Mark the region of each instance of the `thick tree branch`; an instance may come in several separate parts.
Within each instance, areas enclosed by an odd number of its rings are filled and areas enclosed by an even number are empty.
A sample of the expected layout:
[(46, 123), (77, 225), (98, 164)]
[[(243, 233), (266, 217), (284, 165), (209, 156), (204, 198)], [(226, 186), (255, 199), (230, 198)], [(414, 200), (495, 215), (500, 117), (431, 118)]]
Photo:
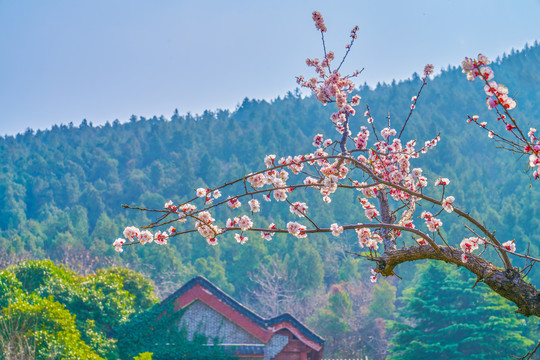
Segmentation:
[(375, 260), (377, 263), (377, 267), (376, 271), (381, 273), (384, 276), (389, 276), (394, 274), (394, 268), (401, 263), (423, 259), (442, 260), (456, 265), (465, 267), (474, 274), (494, 291), (500, 295), (516, 304), (518, 308), (516, 312), (528, 316), (540, 316), (540, 292), (533, 286), (525, 281), (520, 275), (519, 271), (513, 268), (507, 269), (500, 269), (490, 262), (482, 258), (472, 254), (466, 254), (469, 259), (465, 264), (461, 259), (462, 252), (456, 248), (439, 246), (439, 252), (429, 246), (414, 246), (386, 252)]

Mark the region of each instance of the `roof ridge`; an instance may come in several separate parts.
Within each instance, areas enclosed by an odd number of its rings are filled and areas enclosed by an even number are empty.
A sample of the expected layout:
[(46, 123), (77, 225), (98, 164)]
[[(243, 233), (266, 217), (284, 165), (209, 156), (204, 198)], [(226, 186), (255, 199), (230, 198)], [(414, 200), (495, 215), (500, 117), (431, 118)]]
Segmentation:
[(230, 306), (251, 320), (260, 325), (266, 327), (276, 324), (283, 321), (287, 321), (299, 329), (306, 337), (315, 342), (322, 345), (324, 343), (324, 339), (323, 339), (308, 328), (301, 322), (289, 313), (284, 313), (268, 319), (262, 317), (238, 301), (234, 299), (224, 291), (203, 276), (197, 275), (190, 280), (160, 303), (164, 305), (168, 304), (198, 284), (209, 290), (222, 301)]

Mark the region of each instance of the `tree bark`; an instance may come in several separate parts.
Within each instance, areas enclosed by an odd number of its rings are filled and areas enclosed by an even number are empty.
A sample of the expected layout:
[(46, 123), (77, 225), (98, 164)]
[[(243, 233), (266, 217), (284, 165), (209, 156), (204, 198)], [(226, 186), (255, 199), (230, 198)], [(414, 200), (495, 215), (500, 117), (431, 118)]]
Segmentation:
[(533, 286), (525, 281), (522, 277), (520, 273), (516, 268), (504, 269), (500, 269), (490, 262), (480, 257), (471, 254), (467, 254), (468, 259), (465, 264), (461, 258), (463, 252), (455, 248), (443, 246), (439, 246), (437, 251), (431, 246), (423, 245), (387, 251), (379, 257), (374, 259), (377, 263), (377, 270), (384, 276), (394, 275), (394, 268), (401, 263), (424, 259), (440, 260), (467, 268), (468, 270), (477, 275), (479, 281), (483, 282), (500, 295), (516, 304), (518, 308), (516, 312), (528, 316), (532, 315), (540, 317), (540, 292)]

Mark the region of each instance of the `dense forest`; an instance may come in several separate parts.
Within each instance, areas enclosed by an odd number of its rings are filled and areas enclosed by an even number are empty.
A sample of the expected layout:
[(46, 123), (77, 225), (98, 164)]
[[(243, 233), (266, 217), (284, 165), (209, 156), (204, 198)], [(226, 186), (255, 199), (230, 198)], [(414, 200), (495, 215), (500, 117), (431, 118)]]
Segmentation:
[[(328, 119), (333, 109), (321, 106), (311, 97), (302, 97), (298, 91), (272, 101), (246, 99), (233, 111), (217, 111), (194, 115), (145, 118), (133, 115), (125, 124), (117, 121), (97, 127), (85, 120), (78, 126), (71, 124), (0, 138), (0, 242), (2, 267), (27, 259), (47, 259), (66, 264), (82, 275), (92, 274), (98, 269), (115, 265), (137, 270), (154, 281), (158, 297), (165, 297), (195, 275), (202, 275), (264, 316), (272, 316), (288, 310), (327, 339), (327, 354), (384, 358), (389, 347), (396, 358), (406, 358), (404, 346), (422, 330), (410, 326), (423, 324), (416, 316), (423, 315), (410, 299), (424, 297), (430, 282), (439, 282), (452, 269), (438, 275), (439, 279), (420, 276), (434, 273), (424, 269), (427, 265), (404, 265), (396, 270), (403, 279), (392, 278), (373, 286), (368, 281), (371, 263), (346, 252), (361, 252), (353, 235), (341, 237), (313, 236), (302, 240), (278, 235), (270, 243), (253, 236), (245, 245), (239, 246), (231, 236), (221, 240), (219, 246), (211, 247), (198, 235), (172, 239), (169, 246), (133, 246), (118, 255), (111, 245), (127, 225), (144, 225), (150, 220), (144, 212), (122, 209), (122, 204), (159, 208), (169, 199), (178, 202), (191, 198), (195, 188), (216, 186), (262, 168), (264, 155), (288, 156), (310, 151), (313, 137), (316, 133), (335, 134)], [(525, 161), (514, 157), (510, 152), (493, 151), (497, 144), (489, 140), (486, 133), (466, 122), (468, 115), (477, 114), (487, 122), (496, 120), (486, 109), (481, 85), (467, 81), (459, 68), (449, 67), (431, 80), (422, 94), (405, 136), (422, 142), (440, 134), (442, 140), (436, 148), (417, 162), (431, 181), (440, 175), (451, 179), (451, 191), (462, 208), (469, 211), (505, 240), (515, 239), (518, 247), (539, 256), (537, 228), (540, 224), (536, 209), (540, 196), (529, 174), (523, 172)], [(533, 126), (540, 117), (535, 101), (540, 98), (540, 45), (535, 44), (497, 59), (493, 67), (498, 79), (507, 86), (518, 103), (514, 116)], [(422, 84), (415, 73), (410, 80), (378, 85), (374, 88), (359, 86), (356, 91), (369, 106), (375, 121), (386, 122), (388, 116), (398, 128), (409, 112), (411, 98)], [(489, 318), (489, 310), (499, 307), (515, 318), (507, 324), (520, 346), (507, 351), (523, 351), (537, 332), (535, 322), (516, 317), (508, 305), (481, 289), (455, 303), (463, 309), (475, 307), (478, 321)], [(330, 205), (323, 205), (319, 197), (298, 191), (297, 201), (308, 199), (315, 219), (354, 223), (358, 217), (355, 193), (336, 193)], [(459, 243), (467, 233), (461, 222), (443, 216), (445, 237), (452, 243)], [(287, 223), (289, 209), (272, 201), (260, 216), (275, 223)], [(471, 358), (471, 343), (452, 350), (455, 358)], [(268, 303), (267, 283), (282, 294), (277, 302)], [(363, 116), (358, 113), (351, 121), (352, 130), (366, 124)], [(452, 298), (459, 294), (458, 287), (450, 282), (447, 297)], [(532, 271), (529, 280), (540, 286), (540, 273)], [(428, 354), (431, 338), (417, 345)], [(466, 275), (459, 273), (451, 281), (470, 282)], [(461, 332), (454, 326), (447, 334), (453, 340)], [(386, 304), (380, 309), (370, 305), (375, 302)], [(492, 338), (492, 350), (500, 342)], [(443, 306), (432, 303), (421, 306)]]

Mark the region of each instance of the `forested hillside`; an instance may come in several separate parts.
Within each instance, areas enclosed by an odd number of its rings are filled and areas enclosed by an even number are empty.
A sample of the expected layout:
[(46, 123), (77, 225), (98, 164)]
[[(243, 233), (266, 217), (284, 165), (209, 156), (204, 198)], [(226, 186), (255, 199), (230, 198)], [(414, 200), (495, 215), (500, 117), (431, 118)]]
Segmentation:
[[(122, 209), (121, 204), (161, 208), (168, 199), (178, 202), (192, 197), (194, 188), (216, 186), (263, 167), (264, 155), (288, 156), (310, 151), (313, 136), (320, 132), (336, 137), (328, 119), (333, 109), (321, 106), (313, 99), (290, 93), (271, 102), (245, 99), (235, 111), (206, 112), (202, 115), (143, 118), (134, 115), (126, 124), (118, 121), (97, 127), (84, 120), (80, 126), (66, 125), (0, 138), (0, 246), (6, 264), (22, 258), (49, 259), (64, 262), (84, 273), (111, 264), (127, 266), (144, 273), (154, 280), (162, 297), (196, 274), (203, 275), (234, 296), (269, 314), (274, 311), (296, 311), (299, 318), (308, 319), (310, 307), (302, 306), (317, 293), (327, 293), (334, 285), (368, 278), (370, 263), (347, 254), (344, 250), (360, 251), (354, 236), (337, 238), (320, 236), (298, 239), (277, 236), (269, 243), (253, 235), (242, 247), (231, 237), (212, 248), (198, 235), (170, 241), (170, 246), (130, 246), (119, 256), (111, 245), (126, 225), (143, 225), (148, 221), (144, 213)], [(459, 68), (448, 68), (430, 82), (424, 91), (405, 135), (422, 143), (440, 133), (442, 140), (434, 150), (414, 165), (423, 168), (430, 182), (440, 175), (451, 179), (450, 189), (460, 207), (476, 215), (504, 241), (514, 239), (521, 250), (530, 245), (530, 253), (538, 255), (538, 227), (540, 223), (535, 206), (540, 198), (538, 187), (522, 170), (525, 162), (504, 151), (492, 151), (496, 144), (489, 140), (486, 133), (466, 122), (467, 115), (478, 114), (484, 121), (495, 121), (496, 116), (486, 110), (481, 84), (468, 82)], [(493, 67), (499, 80), (511, 90), (518, 103), (514, 115), (525, 123), (538, 124), (540, 109), (535, 105), (540, 97), (540, 46), (536, 44), (500, 58)], [(409, 111), (411, 100), (422, 83), (415, 74), (410, 80), (370, 88), (361, 85), (357, 91), (377, 122), (386, 122), (388, 113), (393, 124), (402, 124)], [(313, 218), (342, 223), (359, 221), (355, 194), (335, 193), (332, 205), (324, 206), (318, 197), (298, 192), (296, 201), (309, 197)], [(277, 308), (264, 303), (260, 282), (273, 276), (282, 280), (285, 294), (292, 289), (301, 289), (293, 305), (285, 295)], [(453, 243), (459, 243), (467, 232), (461, 224), (442, 216), (446, 238)], [(272, 201), (261, 216), (277, 223), (287, 222), (289, 209)], [(399, 294), (409, 285), (415, 271), (414, 266), (404, 266), (397, 270), (405, 280), (392, 282)], [(350, 121), (353, 132), (367, 123), (361, 113)], [(540, 285), (540, 275), (532, 275), (532, 281)], [(371, 298), (373, 290), (365, 288), (365, 295)], [(334, 288), (330, 297), (341, 291)]]

